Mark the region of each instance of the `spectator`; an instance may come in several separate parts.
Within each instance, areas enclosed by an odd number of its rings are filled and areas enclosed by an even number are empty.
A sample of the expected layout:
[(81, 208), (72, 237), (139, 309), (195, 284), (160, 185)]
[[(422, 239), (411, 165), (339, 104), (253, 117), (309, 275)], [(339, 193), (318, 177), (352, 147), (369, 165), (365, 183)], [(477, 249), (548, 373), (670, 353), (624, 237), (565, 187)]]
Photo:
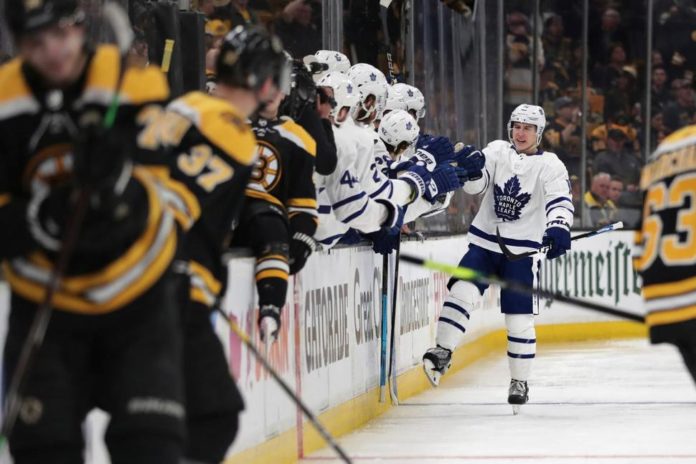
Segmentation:
[(589, 36), (589, 50), (593, 59), (603, 62), (609, 62), (617, 44), (622, 45), (624, 53), (627, 52), (628, 36), (624, 28), (621, 23), (621, 15), (616, 9), (609, 7), (602, 12), (601, 21), (598, 27), (594, 27)]
[(572, 60), (572, 43), (569, 38), (564, 36), (564, 29), (563, 20), (561, 16), (553, 14), (544, 22), (544, 31), (542, 37), (542, 41), (545, 57), (545, 64), (558, 63), (565, 67), (569, 66)]
[(255, 12), (248, 8), (249, 0), (214, 0), (216, 7), (209, 19), (218, 19), (225, 22), (229, 30), (230, 30), (239, 25), (250, 25), (259, 23), (258, 17)]
[(583, 222), (585, 226), (596, 227), (600, 227), (613, 222), (617, 209), (615, 204), (608, 198), (609, 194), (611, 177), (608, 173), (600, 172), (593, 176), (590, 191), (586, 192), (584, 196), (585, 210), (585, 219)]
[(631, 185), (638, 186), (640, 179), (640, 173), (642, 165), (639, 153), (632, 150), (627, 150), (627, 137), (624, 131), (614, 128), (609, 131), (605, 150), (597, 154), (595, 158), (593, 167), (595, 172), (602, 172), (617, 176), (622, 176), (625, 180), (627, 185)]
[(317, 22), (315, 21), (320, 13), (320, 4), (313, 0), (292, 0), (287, 4), (279, 18), (275, 23), (275, 30), (277, 34), (281, 39), (286, 50), (294, 57), (303, 57), (314, 53), (321, 48), (322, 42), (321, 30), (317, 26)]
[(651, 76), (651, 102), (653, 110), (662, 110), (668, 103), (670, 99), (670, 95), (667, 72), (663, 64), (653, 65)]
[(658, 110), (659, 111), (653, 113), (651, 120), (651, 125), (650, 152), (654, 151), (659, 143), (661, 143), (668, 134), (669, 132), (667, 128), (664, 124), (664, 119), (662, 111)]
[(612, 129), (617, 129), (624, 132), (629, 142), (633, 144), (634, 151), (639, 149), (636, 129), (631, 124), (630, 118), (625, 113), (607, 114), (606, 123), (596, 127), (591, 133), (591, 151), (595, 154), (607, 149), (608, 132)]
[(674, 101), (668, 103), (663, 111), (664, 115), (664, 123), (670, 133), (680, 128), (690, 124), (696, 110), (696, 100), (694, 97), (694, 92), (690, 84), (683, 79), (676, 79), (672, 82), (671, 89), (672, 87)]
[[(609, 89), (605, 92), (605, 113), (623, 113), (631, 115), (635, 119), (640, 117), (639, 107), (637, 106), (638, 98), (636, 82), (637, 78), (637, 70), (632, 66), (624, 66), (620, 75), (614, 81)], [(638, 110), (636, 115), (636, 108)]]
[(613, 43), (608, 49), (608, 60), (605, 65), (597, 64), (592, 73), (592, 80), (598, 87), (605, 90), (611, 87), (616, 79), (620, 76), (624, 68), (627, 64), (627, 56), (625, 46), (620, 43)]
[(618, 205), (620, 197), (624, 190), (624, 181), (622, 177), (616, 175), (612, 175), (610, 180), (609, 193), (608, 198), (616, 205)]
[(577, 104), (569, 97), (563, 96), (555, 100), (554, 107), (556, 116), (547, 128), (544, 134), (544, 138), (548, 145), (550, 150), (556, 154), (566, 166), (569, 174), (580, 174), (581, 137), (580, 114)]

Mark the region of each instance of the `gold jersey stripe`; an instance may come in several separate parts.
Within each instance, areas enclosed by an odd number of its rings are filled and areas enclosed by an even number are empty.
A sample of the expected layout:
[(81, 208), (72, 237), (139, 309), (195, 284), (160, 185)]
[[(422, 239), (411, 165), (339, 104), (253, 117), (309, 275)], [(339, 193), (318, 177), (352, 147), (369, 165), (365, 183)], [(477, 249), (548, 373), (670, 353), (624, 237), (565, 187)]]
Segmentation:
[(696, 290), (696, 277), (691, 277), (680, 281), (658, 284), (644, 286), (643, 291), (644, 298), (648, 300), (656, 298), (667, 297), (678, 295)]
[(677, 323), (696, 318), (696, 306), (689, 306), (687, 307), (671, 310), (662, 311), (650, 313), (646, 316), (646, 323), (650, 326), (656, 326)]
[(212, 294), (218, 295), (222, 288), (222, 284), (214, 277), (211, 271), (201, 264), (197, 262), (193, 261), (189, 261), (189, 271), (194, 275), (200, 278)]

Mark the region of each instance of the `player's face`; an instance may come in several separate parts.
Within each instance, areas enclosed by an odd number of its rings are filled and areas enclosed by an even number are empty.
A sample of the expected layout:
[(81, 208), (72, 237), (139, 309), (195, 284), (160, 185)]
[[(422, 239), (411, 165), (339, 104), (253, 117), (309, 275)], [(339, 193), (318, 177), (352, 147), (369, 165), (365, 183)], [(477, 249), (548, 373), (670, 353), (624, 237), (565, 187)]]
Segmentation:
[(86, 54), (84, 50), (85, 32), (82, 26), (72, 24), (70, 25), (55, 25), (23, 37), (19, 41), (19, 51), (22, 58), (52, 86), (62, 87), (72, 84), (78, 79), (83, 70), (86, 60)]
[(514, 122), (512, 129), (512, 137), (516, 150), (523, 153), (530, 153), (534, 151), (536, 147), (536, 127), (535, 125), (518, 122)]

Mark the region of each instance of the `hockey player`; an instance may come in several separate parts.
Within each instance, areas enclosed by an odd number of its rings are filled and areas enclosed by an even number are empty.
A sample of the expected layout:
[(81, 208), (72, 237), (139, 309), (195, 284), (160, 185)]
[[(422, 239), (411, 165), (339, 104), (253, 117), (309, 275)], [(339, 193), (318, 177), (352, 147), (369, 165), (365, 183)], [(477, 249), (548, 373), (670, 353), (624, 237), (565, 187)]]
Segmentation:
[(424, 96), (418, 88), (404, 83), (396, 83), (390, 88), (402, 96), (405, 102), (407, 111), (418, 121), (425, 117), (426, 113)]
[[(482, 178), (465, 183), (464, 190), (471, 194), (483, 194), (482, 204), (469, 230), (469, 249), (460, 262), (462, 266), (532, 286), (537, 279), (538, 260), (531, 257), (517, 261), (508, 261), (501, 252), (496, 236), (497, 228), (505, 244), (515, 253), (530, 251), (549, 245), (547, 259), (553, 259), (565, 253), (570, 247), (570, 229), (573, 219), (573, 209), (570, 185), (566, 168), (554, 154), (539, 148), (546, 120), (543, 109), (537, 106), (522, 104), (513, 111), (508, 122), (508, 141), (495, 140), (471, 161), (478, 161)], [(534, 318), (537, 303), (536, 298), (504, 290), (501, 293), (501, 309), (505, 316), (508, 338), (508, 356), (511, 378), (508, 400), (516, 414), (528, 398), (528, 377), (536, 349)], [(446, 298), (438, 321), (436, 347), (428, 350), (423, 357), (424, 372), (435, 387), (451, 363), (452, 351), (458, 346), (467, 329), (472, 312), (480, 302), (486, 286), (452, 279), (448, 285), (450, 292)]]
[(288, 117), (278, 117), (278, 107), (285, 94), (281, 93), (275, 99), (262, 107), (252, 121), (257, 140), (258, 159), (246, 192), (248, 199), (241, 216), (240, 223), (234, 235), (233, 246), (251, 246), (256, 258), (256, 283), (259, 299), (261, 337), (268, 345), (276, 339), (281, 323), (281, 310), (286, 300), (288, 275), (299, 272), (317, 246), (313, 238), (318, 221), (316, 191), (312, 178), (314, 171), (315, 141), (304, 129)]
[[(32, 369), (28, 371), (18, 418), (8, 443), (16, 464), (83, 462), (82, 422), (89, 411), (97, 405), (112, 416), (104, 438), (113, 464), (179, 463), (182, 455), (185, 417), (181, 368), (181, 333), (174, 281), (170, 268), (177, 244), (175, 222), (164, 202), (164, 193), (147, 170), (130, 162), (140, 148), (137, 124), (149, 104), (160, 105), (169, 96), (165, 78), (156, 68), (122, 69), (118, 48), (109, 45), (93, 46), (86, 38), (84, 13), (73, 0), (7, 1), (5, 15), (20, 55), (0, 68), (0, 256), (12, 292), (8, 334), (4, 351), (5, 391), (14, 374), (38, 307), (45, 298), (46, 286), (63, 247), (76, 206), (75, 197), (88, 199), (75, 247), (52, 300), (53, 313)], [(115, 123), (107, 130), (102, 123), (115, 94), (119, 95)]]
[(190, 289), (184, 311), (184, 373), (186, 392), (188, 440), (185, 457), (194, 463), (217, 463), (222, 461), (237, 432), (238, 414), (243, 408), (243, 401), (230, 374), (223, 348), (210, 323), (210, 313), (224, 293), (227, 278), (226, 267), (222, 258), (233, 223), (238, 217), (244, 198), (244, 193), (257, 157), (256, 140), (247, 119), (261, 105), (275, 99), (281, 89), (289, 86), (290, 71), (279, 40), (259, 28), (238, 26), (225, 37), (216, 64), (217, 86), (213, 96), (198, 92), (190, 92), (170, 103), (164, 116), (153, 124), (153, 143), (162, 143), (170, 149), (170, 188), (191, 222), (182, 244), (181, 266), (190, 278)]
[(690, 125), (668, 136), (658, 147), (643, 170), (641, 186), (645, 193), (643, 218), (641, 228), (636, 234), (636, 244), (640, 248), (633, 262), (643, 278), (643, 295), (646, 301), (647, 313), (646, 318), (652, 343), (672, 343), (678, 348), (692, 377), (696, 383), (696, 298), (695, 262), (696, 256), (696, 247), (693, 242), (694, 222), (690, 220), (693, 216), (695, 193), (696, 160), (694, 148), (696, 144), (696, 126)]
[(352, 228), (370, 236), (377, 248), (391, 249), (398, 236), (403, 219), (403, 210), (388, 200), (371, 198), (364, 190), (360, 177), (361, 173), (356, 170), (356, 161), (359, 156), (356, 143), (352, 137), (350, 129), (346, 130), (346, 125), (354, 124), (350, 115), (359, 103), (359, 92), (353, 82), (341, 73), (327, 73), (317, 85), (326, 92), (331, 100), (333, 108), (330, 117), (333, 125), (338, 155), (338, 164), (336, 169), (330, 176), (317, 176), (317, 192), (319, 223), (315, 237), (325, 248), (331, 248)]
[(330, 72), (336, 72), (347, 73), (351, 66), (350, 61), (345, 54), (331, 50), (319, 50), (313, 55), (308, 55), (303, 58), (303, 63), (309, 68), (315, 82), (318, 83), (324, 76)]

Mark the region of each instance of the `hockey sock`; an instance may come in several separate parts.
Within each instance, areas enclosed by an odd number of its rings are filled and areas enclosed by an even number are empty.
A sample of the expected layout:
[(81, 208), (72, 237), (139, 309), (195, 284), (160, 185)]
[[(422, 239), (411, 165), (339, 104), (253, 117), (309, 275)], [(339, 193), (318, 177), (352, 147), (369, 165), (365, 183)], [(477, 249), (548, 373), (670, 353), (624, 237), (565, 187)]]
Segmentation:
[(437, 344), (442, 347), (453, 351), (460, 343), (466, 331), (469, 324), (471, 315), (480, 297), (479, 289), (473, 284), (469, 282), (457, 281), (451, 288), (449, 295), (446, 297), (438, 320), (437, 329)]
[(511, 377), (513, 379), (524, 381), (528, 380), (532, 362), (536, 352), (536, 337), (534, 323), (534, 316), (531, 314), (505, 314), (505, 321), (507, 329), (508, 350), (507, 352)]

